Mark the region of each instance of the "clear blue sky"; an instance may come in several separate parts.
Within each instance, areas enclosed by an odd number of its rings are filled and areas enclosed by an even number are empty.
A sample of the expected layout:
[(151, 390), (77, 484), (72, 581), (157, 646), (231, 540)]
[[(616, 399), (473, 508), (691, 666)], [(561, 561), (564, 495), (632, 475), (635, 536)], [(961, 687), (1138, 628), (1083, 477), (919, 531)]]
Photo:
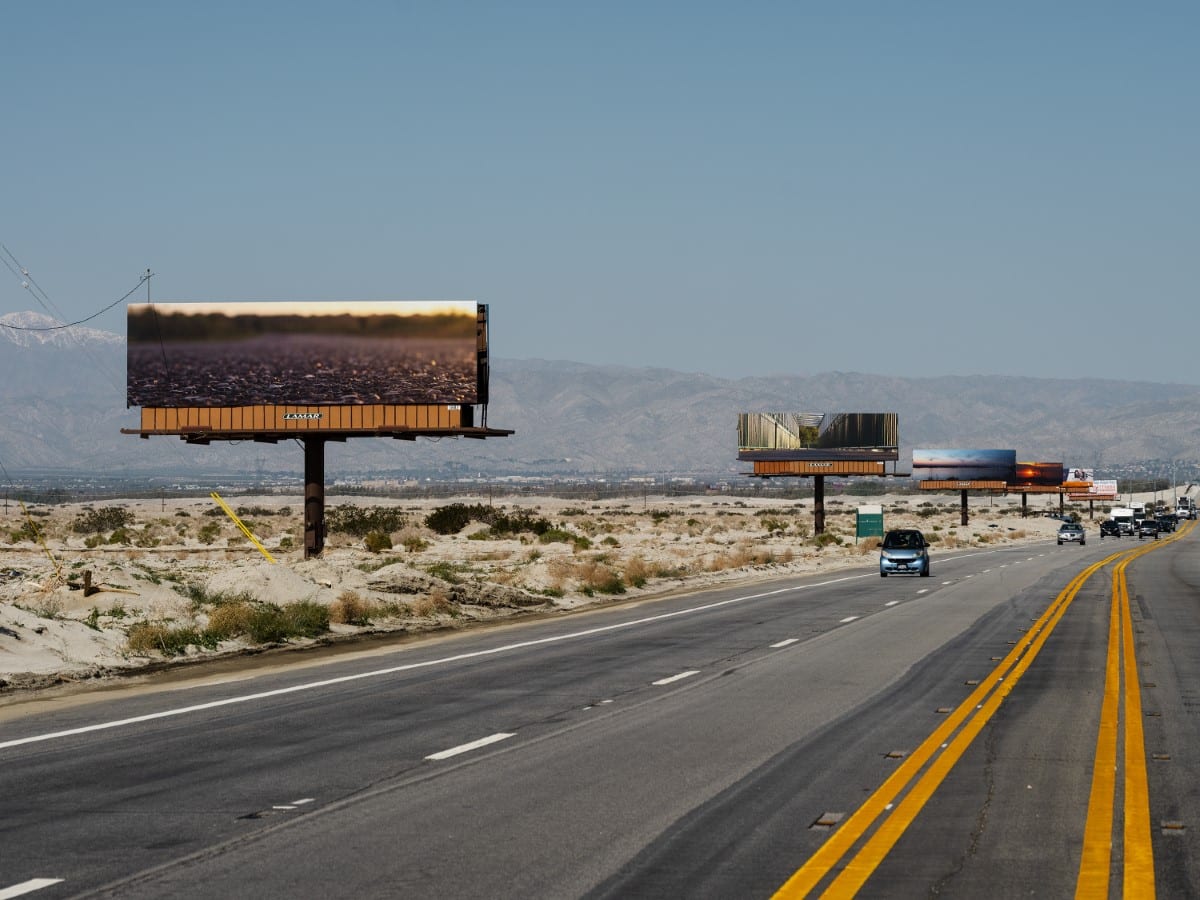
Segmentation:
[[(661, 3), (58, 2), (4, 4), (0, 81), (6, 86), (0, 238), (68, 317), (89, 315), (121, 296), (151, 267), (153, 299), (470, 299), (491, 304), (494, 355), (667, 368), (729, 376), (856, 371), (911, 376), (966, 374), (1102, 377), (1200, 384), (1200, 4), (881, 2)], [(0, 268), (0, 313), (40, 308), (7, 269)], [(91, 324), (124, 333), (123, 306)]]

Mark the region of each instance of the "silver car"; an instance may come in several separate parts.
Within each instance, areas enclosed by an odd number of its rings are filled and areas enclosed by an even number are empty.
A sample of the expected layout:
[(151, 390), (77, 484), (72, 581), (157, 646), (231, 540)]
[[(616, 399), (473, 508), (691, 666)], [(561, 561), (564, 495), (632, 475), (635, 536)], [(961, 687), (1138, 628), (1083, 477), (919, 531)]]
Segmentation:
[(1057, 542), (1060, 546), (1066, 542), (1077, 542), (1082, 546), (1086, 544), (1086, 533), (1084, 528), (1079, 523), (1071, 522), (1067, 522), (1060, 526), (1057, 535)]

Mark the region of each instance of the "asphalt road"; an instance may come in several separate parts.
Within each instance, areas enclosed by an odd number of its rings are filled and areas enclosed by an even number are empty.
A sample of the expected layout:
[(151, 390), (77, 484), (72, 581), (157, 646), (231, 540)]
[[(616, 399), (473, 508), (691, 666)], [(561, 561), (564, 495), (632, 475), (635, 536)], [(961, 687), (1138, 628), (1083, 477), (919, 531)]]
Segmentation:
[(725, 897), (812, 896), (913, 897), (1117, 896), (1150, 885), (1163, 897), (1200, 896), (1195, 813), (1200, 808), (1196, 714), (1200, 698), (1200, 563), (1196, 537), (1183, 533), (1155, 543), (1127, 539), (934, 555), (932, 578), (879, 578), (874, 565), (829, 575), (717, 590), (321, 659), (0, 708), (0, 897), (121, 897)]

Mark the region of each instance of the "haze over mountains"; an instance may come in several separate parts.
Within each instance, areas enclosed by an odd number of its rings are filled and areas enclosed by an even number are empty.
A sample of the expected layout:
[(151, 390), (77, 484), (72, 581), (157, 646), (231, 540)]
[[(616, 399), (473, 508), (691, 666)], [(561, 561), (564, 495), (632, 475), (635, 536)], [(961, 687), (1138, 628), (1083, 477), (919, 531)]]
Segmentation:
[[(1194, 460), (1200, 456), (1200, 387), (1113, 380), (1057, 380), (1000, 376), (895, 377), (842, 372), (729, 379), (662, 369), (595, 366), (559, 361), (493, 359), (487, 425), (515, 430), (515, 436), (484, 441), (357, 439), (327, 446), (327, 475), (391, 473), (413, 475), (696, 474), (737, 476), (750, 468), (736, 460), (735, 415), (741, 411), (896, 411), (899, 416), (902, 470), (914, 447), (991, 447), (1016, 449), (1020, 460), (1055, 460), (1097, 468), (1149, 460)], [(289, 443), (191, 446), (172, 436), (143, 440), (119, 431), (137, 425), (137, 413), (125, 406), (125, 341), (122, 335), (79, 327), (47, 332), (0, 327), (0, 462), (10, 471), (55, 469), (106, 474), (273, 471), (302, 471), (301, 450)], [(57, 324), (36, 312), (0, 315), (0, 325), (41, 328)]]

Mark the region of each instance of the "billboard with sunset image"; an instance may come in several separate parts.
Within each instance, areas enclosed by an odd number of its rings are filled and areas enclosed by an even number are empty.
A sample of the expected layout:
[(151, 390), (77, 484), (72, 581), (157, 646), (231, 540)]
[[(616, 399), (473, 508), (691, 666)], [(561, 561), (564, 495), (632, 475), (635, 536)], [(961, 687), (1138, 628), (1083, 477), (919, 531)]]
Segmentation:
[(1012, 483), (1016, 478), (1016, 450), (996, 449), (913, 449), (912, 475), (915, 480), (938, 481), (980, 481)]

